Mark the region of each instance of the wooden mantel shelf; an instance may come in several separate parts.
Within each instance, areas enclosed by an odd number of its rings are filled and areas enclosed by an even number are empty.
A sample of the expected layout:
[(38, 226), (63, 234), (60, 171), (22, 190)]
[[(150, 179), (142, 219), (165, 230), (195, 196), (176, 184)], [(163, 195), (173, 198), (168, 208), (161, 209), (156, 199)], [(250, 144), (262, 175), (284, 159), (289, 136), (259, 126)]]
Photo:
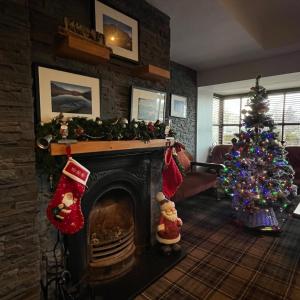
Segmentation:
[[(89, 141), (79, 142), (70, 145), (71, 147), (71, 153), (74, 154), (100, 152), (115, 151), (137, 149), (144, 149), (165, 147), (171, 144), (170, 140), (163, 139), (154, 139), (146, 142), (140, 140), (108, 141)], [(50, 152), (52, 156), (62, 155), (66, 155), (66, 144), (50, 143)]]
[(101, 63), (106, 62), (110, 59), (110, 55), (111, 49), (92, 40), (88, 40), (77, 34), (72, 32), (61, 29), (58, 33), (58, 37), (56, 45), (56, 55), (69, 58), (74, 59), (85, 62), (91, 64), (97, 64)]

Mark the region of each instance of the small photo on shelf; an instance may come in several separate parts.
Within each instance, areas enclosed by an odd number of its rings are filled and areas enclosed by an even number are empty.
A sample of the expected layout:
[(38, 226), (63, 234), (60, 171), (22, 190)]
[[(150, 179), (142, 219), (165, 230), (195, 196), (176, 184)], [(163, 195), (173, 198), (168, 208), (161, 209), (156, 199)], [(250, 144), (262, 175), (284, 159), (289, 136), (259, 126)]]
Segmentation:
[(174, 94), (172, 94), (171, 97), (171, 116), (173, 117), (186, 118), (187, 114), (187, 97)]

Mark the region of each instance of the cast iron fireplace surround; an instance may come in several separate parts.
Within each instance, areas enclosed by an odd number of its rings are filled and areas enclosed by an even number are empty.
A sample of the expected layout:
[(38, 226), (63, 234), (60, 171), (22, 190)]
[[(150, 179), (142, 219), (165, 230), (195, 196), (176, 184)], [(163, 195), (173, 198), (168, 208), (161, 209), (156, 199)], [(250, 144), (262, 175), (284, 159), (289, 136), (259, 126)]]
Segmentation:
[(84, 279), (87, 275), (88, 263), (88, 244), (89, 216), (93, 209), (105, 194), (114, 190), (121, 191), (129, 195), (132, 202), (134, 225), (134, 242), (136, 249), (135, 253), (138, 255), (142, 253), (153, 244), (155, 223), (156, 217), (159, 213), (157, 206), (154, 200), (156, 192), (160, 191), (161, 185), (161, 176), (163, 157), (163, 148), (151, 148), (153, 149), (130, 150), (76, 155), (74, 158), (90, 170), (91, 174), (87, 186), (87, 190), (81, 202), (82, 211), (84, 216), (85, 224), (84, 228), (76, 234), (67, 236), (66, 241), (66, 245), (69, 253), (67, 263), (68, 268), (71, 273), (73, 282), (78, 282)]

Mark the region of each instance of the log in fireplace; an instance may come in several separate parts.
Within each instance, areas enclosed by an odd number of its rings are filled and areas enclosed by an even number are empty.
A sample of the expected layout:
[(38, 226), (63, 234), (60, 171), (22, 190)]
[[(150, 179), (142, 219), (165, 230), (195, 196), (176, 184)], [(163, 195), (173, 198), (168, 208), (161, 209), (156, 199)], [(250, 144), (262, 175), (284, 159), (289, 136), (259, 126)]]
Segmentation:
[(66, 245), (68, 249), (68, 267), (75, 283), (85, 279), (89, 282), (97, 282), (102, 283), (109, 282), (126, 274), (136, 264), (136, 257), (145, 252), (155, 241), (155, 229), (157, 220), (159, 216), (159, 208), (155, 200), (156, 193), (161, 190), (161, 176), (164, 148), (157, 148), (111, 151), (112, 152), (87, 153), (74, 156), (74, 158), (88, 168), (91, 172), (86, 193), (81, 202), (85, 223), (84, 228), (77, 233), (66, 238)]

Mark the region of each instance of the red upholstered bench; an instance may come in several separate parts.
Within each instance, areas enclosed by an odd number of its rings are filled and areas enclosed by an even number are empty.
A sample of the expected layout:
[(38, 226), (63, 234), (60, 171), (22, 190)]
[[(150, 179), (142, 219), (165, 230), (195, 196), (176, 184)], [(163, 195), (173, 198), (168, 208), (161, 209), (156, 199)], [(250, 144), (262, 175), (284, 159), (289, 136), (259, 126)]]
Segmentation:
[[(294, 181), (295, 184), (299, 187), (300, 187), (300, 146), (288, 146), (284, 149), (288, 152), (287, 157), (290, 164), (293, 168), (295, 172)], [(300, 192), (298, 188), (298, 193)]]
[[(218, 199), (218, 193), (216, 187), (218, 171), (225, 166), (222, 165), (224, 156), (230, 149), (232, 145), (216, 145), (212, 150), (209, 158), (209, 162), (195, 162), (192, 157), (187, 151), (183, 150), (177, 153), (179, 162), (183, 165), (186, 175), (184, 178), (183, 182), (172, 199), (173, 201), (178, 202), (182, 200), (195, 195), (199, 193), (207, 190), (214, 187), (216, 194)], [(215, 172), (211, 172), (212, 169)]]

